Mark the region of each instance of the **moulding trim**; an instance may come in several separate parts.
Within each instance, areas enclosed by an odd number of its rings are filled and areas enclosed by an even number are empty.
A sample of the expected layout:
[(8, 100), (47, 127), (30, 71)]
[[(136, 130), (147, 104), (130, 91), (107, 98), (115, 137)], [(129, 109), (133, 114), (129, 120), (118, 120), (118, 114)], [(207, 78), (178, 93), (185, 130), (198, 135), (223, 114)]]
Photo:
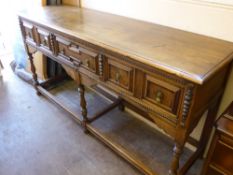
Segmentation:
[(184, 3), (193, 4), (204, 6), (207, 6), (217, 8), (228, 9), (233, 10), (233, 2), (229, 2), (225, 1), (226, 2), (222, 2), (219, 0), (170, 0), (173, 1)]

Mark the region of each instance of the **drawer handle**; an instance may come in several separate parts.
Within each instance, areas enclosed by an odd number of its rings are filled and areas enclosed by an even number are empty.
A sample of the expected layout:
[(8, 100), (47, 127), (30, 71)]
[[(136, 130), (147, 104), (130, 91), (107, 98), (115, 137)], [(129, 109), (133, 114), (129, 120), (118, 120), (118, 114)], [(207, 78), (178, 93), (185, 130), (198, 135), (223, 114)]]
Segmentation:
[(73, 65), (77, 67), (80, 67), (82, 63), (82, 62), (77, 60), (73, 60)]
[(63, 55), (65, 54), (65, 49), (63, 49), (59, 52)]
[(83, 62), (82, 62), (76, 58), (72, 56), (70, 56), (68, 57), (70, 61), (72, 61), (75, 66), (77, 67), (81, 66), (82, 63), (83, 65)]
[(88, 68), (90, 66), (90, 62), (87, 58), (85, 61), (85, 64)]
[(80, 54), (80, 51), (79, 46), (71, 44), (69, 48), (70, 50), (79, 54)]
[(156, 96), (155, 101), (159, 103), (161, 103), (163, 99), (163, 95), (164, 96), (162, 91), (158, 90), (156, 93)]
[(115, 80), (118, 84), (120, 80), (120, 74), (118, 73), (117, 72), (115, 76)]
[(43, 45), (47, 46), (45, 45), (47, 45), (47, 41), (45, 37), (43, 40)]

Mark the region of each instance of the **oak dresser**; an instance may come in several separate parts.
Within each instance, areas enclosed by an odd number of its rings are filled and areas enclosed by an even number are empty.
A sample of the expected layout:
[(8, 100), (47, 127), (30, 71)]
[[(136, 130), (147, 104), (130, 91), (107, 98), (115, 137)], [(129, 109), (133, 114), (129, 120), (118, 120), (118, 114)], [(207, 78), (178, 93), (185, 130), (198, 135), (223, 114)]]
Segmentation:
[[(80, 96), (80, 106), (83, 118), (80, 122), (86, 132), (89, 131), (106, 143), (109, 143), (96, 133), (89, 124), (118, 105), (122, 110), (125, 106), (134, 110), (151, 122), (161, 128), (174, 139), (173, 156), (169, 170), (169, 175), (185, 174), (194, 161), (202, 155), (209, 137), (214, 119), (225, 87), (233, 56), (233, 44), (228, 42), (155, 24), (145, 22), (91, 10), (65, 6), (51, 7), (22, 11), (19, 15), (19, 21), (25, 45), (29, 58), (33, 75), (35, 88), (38, 94), (42, 94), (52, 99), (51, 95), (46, 90), (46, 86), (59, 78), (50, 79), (46, 82), (39, 83), (33, 61), (33, 52), (39, 51), (59, 63), (68, 67), (76, 73), (76, 78)], [(100, 85), (119, 96), (108, 108), (100, 110), (93, 118), (87, 118), (87, 107), (84, 93), (87, 80)], [(194, 145), (198, 148), (183, 167), (179, 167), (179, 161), (186, 141)], [(206, 110), (209, 110), (200, 141), (197, 141), (189, 136)], [(117, 152), (134, 165), (145, 174), (154, 174), (145, 168), (147, 166), (141, 165), (118, 150)], [(110, 143), (111, 148), (117, 149)]]

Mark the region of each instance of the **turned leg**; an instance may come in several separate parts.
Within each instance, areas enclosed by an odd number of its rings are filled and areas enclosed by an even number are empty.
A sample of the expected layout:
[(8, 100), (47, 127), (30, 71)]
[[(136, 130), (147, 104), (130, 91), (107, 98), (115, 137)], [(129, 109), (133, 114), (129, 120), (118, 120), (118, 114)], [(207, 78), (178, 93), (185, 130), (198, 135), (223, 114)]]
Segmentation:
[(175, 144), (175, 145), (173, 149), (173, 156), (170, 169), (169, 170), (169, 175), (176, 175), (178, 174), (179, 164), (180, 157), (183, 151), (184, 145), (183, 145), (176, 143)]
[(39, 83), (37, 78), (36, 69), (34, 63), (32, 54), (28, 52), (29, 59), (31, 67), (31, 71), (33, 76), (33, 84), (36, 91), (37, 95), (40, 95), (40, 93), (38, 89), (38, 87)]
[(88, 131), (86, 125), (88, 121), (87, 112), (86, 104), (85, 95), (85, 89), (83, 85), (82, 84), (80, 85), (79, 86), (80, 102), (81, 112), (83, 118), (82, 121), (82, 125), (84, 129), (84, 132), (87, 133)]

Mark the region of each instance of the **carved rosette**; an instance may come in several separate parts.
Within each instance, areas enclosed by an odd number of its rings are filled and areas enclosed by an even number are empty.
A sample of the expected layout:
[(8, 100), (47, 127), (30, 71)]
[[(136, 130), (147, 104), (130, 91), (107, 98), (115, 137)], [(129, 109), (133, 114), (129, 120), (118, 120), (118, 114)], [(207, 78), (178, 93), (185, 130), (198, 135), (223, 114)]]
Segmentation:
[(102, 78), (103, 76), (103, 56), (101, 53), (98, 57), (98, 62), (99, 70), (99, 74)]
[(184, 128), (186, 121), (186, 120), (188, 116), (190, 109), (191, 104), (193, 95), (193, 90), (194, 86), (191, 84), (187, 86), (184, 96), (184, 100), (183, 104), (182, 113), (181, 126), (183, 126)]

